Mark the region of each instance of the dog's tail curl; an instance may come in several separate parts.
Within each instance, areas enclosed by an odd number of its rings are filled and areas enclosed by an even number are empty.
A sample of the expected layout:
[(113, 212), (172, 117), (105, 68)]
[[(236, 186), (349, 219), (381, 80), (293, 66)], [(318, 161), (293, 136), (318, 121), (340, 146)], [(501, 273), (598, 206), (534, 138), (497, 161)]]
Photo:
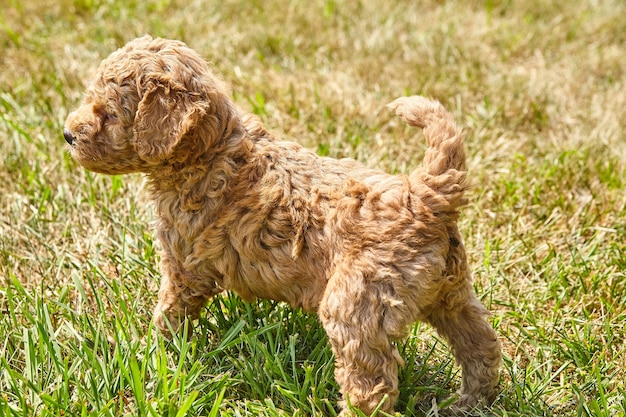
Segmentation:
[(466, 160), (461, 131), (457, 126), (453, 116), (437, 101), (429, 100), (421, 96), (399, 97), (388, 105), (409, 125), (422, 128), (428, 147), (425, 153), (422, 166), (414, 171), (409, 176), (410, 182), (415, 185), (420, 184), (426, 185), (447, 201), (445, 211), (455, 211), (460, 206), (466, 204), (466, 200), (463, 196), (464, 191), (469, 187), (466, 178)]

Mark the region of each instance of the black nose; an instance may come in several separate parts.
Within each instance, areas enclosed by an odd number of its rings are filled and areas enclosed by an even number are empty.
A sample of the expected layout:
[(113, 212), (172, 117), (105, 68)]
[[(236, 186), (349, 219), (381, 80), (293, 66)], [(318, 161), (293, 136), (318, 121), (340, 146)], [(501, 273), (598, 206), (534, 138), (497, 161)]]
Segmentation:
[(75, 138), (69, 130), (65, 129), (64, 130), (63, 134), (66, 141), (69, 145), (73, 145)]

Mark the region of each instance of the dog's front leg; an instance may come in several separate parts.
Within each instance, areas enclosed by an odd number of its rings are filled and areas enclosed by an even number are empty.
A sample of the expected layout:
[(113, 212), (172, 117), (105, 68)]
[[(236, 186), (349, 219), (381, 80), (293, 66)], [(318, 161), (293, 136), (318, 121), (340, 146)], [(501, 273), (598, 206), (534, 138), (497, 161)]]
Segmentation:
[(154, 321), (156, 326), (164, 335), (168, 336), (178, 331), (185, 318), (194, 319), (198, 317), (201, 310), (209, 298), (222, 291), (212, 277), (199, 277), (178, 266), (175, 262), (164, 256), (161, 267), (162, 273), (161, 284), (158, 295), (158, 303), (154, 312)]

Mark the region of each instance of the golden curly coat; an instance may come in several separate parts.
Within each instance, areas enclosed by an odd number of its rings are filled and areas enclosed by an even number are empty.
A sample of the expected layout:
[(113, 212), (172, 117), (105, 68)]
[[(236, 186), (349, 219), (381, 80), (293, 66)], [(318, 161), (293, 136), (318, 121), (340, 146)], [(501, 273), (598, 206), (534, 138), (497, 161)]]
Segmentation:
[(162, 331), (176, 330), (184, 317), (196, 317), (209, 298), (223, 290), (232, 290), (246, 300), (265, 297), (318, 313), (336, 356), (335, 374), (343, 395), (354, 406), (369, 414), (386, 398), (382, 410), (391, 411), (398, 395), (397, 367), (403, 363), (393, 342), (407, 334), (407, 330), (417, 319), (431, 323), (448, 342), (464, 373), (456, 407), (464, 410), (495, 399), (501, 356), (497, 335), (484, 318), (488, 314), (474, 294), (463, 244), (456, 223), (467, 182), (462, 136), (451, 115), (438, 103), (417, 96), (401, 98), (390, 104), (407, 123), (423, 128), (428, 147), (422, 166), (408, 175), (392, 176), (363, 166), (352, 160), (320, 157), (297, 144), (278, 140), (262, 126), (258, 119), (237, 109), (203, 59), (181, 42), (145, 37), (132, 41), (102, 62), (81, 106), (68, 117), (64, 134), (75, 160), (89, 170), (107, 174), (142, 172), (147, 176), (158, 219), (157, 232), (162, 248), (162, 281), (154, 320)]

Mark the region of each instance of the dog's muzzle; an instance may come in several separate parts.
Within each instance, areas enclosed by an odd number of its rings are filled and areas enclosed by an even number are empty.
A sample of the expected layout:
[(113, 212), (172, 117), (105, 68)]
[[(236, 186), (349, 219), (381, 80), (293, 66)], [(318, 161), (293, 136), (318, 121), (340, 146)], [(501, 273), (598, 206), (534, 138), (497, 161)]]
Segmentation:
[(75, 141), (75, 137), (74, 136), (68, 129), (64, 129), (63, 134), (64, 137), (67, 143), (71, 146), (72, 146)]

